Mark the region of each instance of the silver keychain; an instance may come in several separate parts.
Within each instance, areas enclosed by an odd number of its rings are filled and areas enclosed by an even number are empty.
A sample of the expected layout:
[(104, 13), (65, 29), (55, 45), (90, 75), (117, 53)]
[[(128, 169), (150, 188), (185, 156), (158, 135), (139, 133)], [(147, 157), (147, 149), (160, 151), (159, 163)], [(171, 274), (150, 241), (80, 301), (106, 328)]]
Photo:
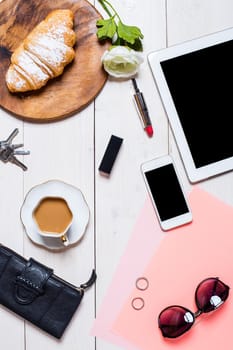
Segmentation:
[(0, 141), (0, 160), (5, 163), (10, 162), (18, 166), (23, 170), (26, 171), (27, 167), (21, 162), (16, 158), (16, 155), (26, 155), (30, 154), (30, 151), (20, 150), (17, 149), (24, 146), (22, 145), (24, 144), (14, 144), (13, 146), (12, 142), (16, 135), (18, 134), (19, 130), (16, 128), (9, 136), (6, 140)]

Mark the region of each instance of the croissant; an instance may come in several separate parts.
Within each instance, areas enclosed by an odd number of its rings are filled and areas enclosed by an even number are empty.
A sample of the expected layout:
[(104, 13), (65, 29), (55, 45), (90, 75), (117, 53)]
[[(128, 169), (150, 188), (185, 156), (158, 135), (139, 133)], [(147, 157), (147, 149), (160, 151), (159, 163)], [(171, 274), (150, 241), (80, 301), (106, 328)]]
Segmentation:
[(65, 66), (73, 60), (75, 56), (75, 52), (73, 48), (76, 40), (76, 36), (73, 30), (73, 15), (72, 11), (66, 9), (64, 10), (53, 10), (46, 18), (35, 27), (14, 52), (11, 57), (11, 63), (6, 74), (6, 82), (8, 89), (12, 92), (23, 92), (40, 89), (42, 87), (48, 82), (48, 80), (56, 77), (62, 74)]

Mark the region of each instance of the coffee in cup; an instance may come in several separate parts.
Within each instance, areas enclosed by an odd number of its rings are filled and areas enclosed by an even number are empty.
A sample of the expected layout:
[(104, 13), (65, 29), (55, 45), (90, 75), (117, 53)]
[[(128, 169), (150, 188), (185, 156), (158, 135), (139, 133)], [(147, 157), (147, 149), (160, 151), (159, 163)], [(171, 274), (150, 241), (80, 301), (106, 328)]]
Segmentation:
[(69, 243), (67, 236), (67, 232), (71, 225), (72, 224), (73, 216), (72, 212), (67, 202), (64, 198), (60, 197), (43, 197), (33, 211), (33, 218), (38, 228), (38, 232), (41, 236), (46, 237), (51, 237), (55, 238), (58, 237), (62, 240), (63, 244), (67, 246)]

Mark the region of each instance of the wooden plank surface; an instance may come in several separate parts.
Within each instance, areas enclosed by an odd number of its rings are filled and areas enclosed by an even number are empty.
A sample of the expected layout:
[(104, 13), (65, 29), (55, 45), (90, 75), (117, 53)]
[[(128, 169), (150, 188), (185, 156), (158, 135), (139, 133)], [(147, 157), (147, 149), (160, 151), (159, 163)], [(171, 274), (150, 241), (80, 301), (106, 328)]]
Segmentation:
[[(0, 109), (0, 139), (4, 139), (15, 127), (19, 128), (19, 134), (16, 138), (17, 143), (24, 142), (24, 148), (30, 150), (32, 154), (20, 158), (28, 167), (28, 171), (24, 172), (12, 164), (0, 164), (1, 182), (0, 218), (2, 225), (0, 241), (27, 257), (31, 256), (54, 269), (57, 274), (76, 285), (88, 279), (92, 266), (96, 266), (98, 277), (96, 286), (87, 291), (80, 308), (76, 314), (61, 341), (56, 340), (1, 307), (0, 312), (1, 344), (6, 350), (35, 350), (43, 348), (52, 350), (58, 347), (63, 350), (117, 350), (122, 348), (98, 338), (96, 340), (89, 334), (95, 315), (103, 300), (131, 233), (135, 222), (147, 195), (140, 171), (140, 164), (157, 156), (171, 153), (175, 159), (178, 169), (187, 190), (192, 187), (189, 183), (162, 105), (160, 97), (154, 83), (147, 61), (147, 54), (155, 50), (233, 26), (233, 2), (228, 0), (146, 0), (142, 2), (137, 0), (111, 0), (112, 4), (116, 7), (125, 23), (140, 26), (144, 35), (144, 62), (137, 77), (138, 85), (145, 95), (154, 128), (154, 136), (150, 139), (143, 130), (132, 100), (133, 90), (131, 81), (117, 81), (110, 78), (94, 102), (71, 118), (51, 123), (39, 124), (24, 122), (16, 118), (12, 114)], [(84, 238), (74, 247), (62, 252), (52, 252), (34, 245), (24, 232), (19, 213), (25, 195), (33, 186), (51, 179), (58, 179), (74, 185), (82, 190), (90, 209), (90, 221)], [(122, 137), (124, 141), (110, 178), (104, 178), (97, 171), (108, 141), (112, 134)], [(233, 172), (203, 182), (199, 185), (233, 206)], [(95, 4), (98, 11), (105, 16), (104, 12), (96, 0)], [(14, 336), (9, 336), (9, 329)]]
[[(0, 171), (1, 175), (0, 188), (1, 197), (0, 206), (0, 215), (1, 227), (0, 242), (5, 245), (8, 246), (22, 254), (23, 254), (23, 240), (24, 236), (19, 215), (19, 209), (23, 199), (23, 172), (13, 165), (7, 166), (0, 161)], [(24, 350), (24, 323), (22, 320), (6, 310), (2, 308), (0, 310), (0, 320), (1, 336), (4, 346), (9, 349), (14, 349)], [(4, 139), (13, 131), (14, 127), (19, 129), (19, 134), (15, 139), (17, 143), (22, 143), (24, 135), (23, 130), (23, 123), (10, 116), (0, 109), (1, 124), (0, 131), (0, 140)], [(14, 337), (9, 336), (9, 329), (12, 329), (12, 334), (14, 331)]]
[[(97, 311), (100, 306), (120, 258), (123, 253), (138, 214), (145, 200), (146, 194), (142, 177), (140, 173), (140, 166), (142, 162), (168, 152), (168, 124), (160, 99), (155, 89), (154, 83), (147, 62), (147, 55), (150, 51), (162, 48), (166, 45), (165, 0), (154, 1), (144, 0), (143, 5), (143, 11), (138, 1), (114, 1), (113, 3), (122, 15), (122, 20), (131, 25), (140, 25), (145, 38), (144, 42), (144, 61), (137, 79), (138, 85), (143, 92), (149, 108), (154, 128), (154, 137), (150, 139), (144, 131), (133, 102), (133, 89), (131, 81), (117, 81), (110, 79), (96, 101), (95, 129), (96, 133), (96, 230), (96, 261), (101, 280), (96, 290)], [(98, 167), (107, 143), (112, 133), (124, 139), (118, 158), (112, 171), (110, 179), (103, 178), (98, 172)], [(97, 338), (97, 350), (104, 350), (119, 349), (114, 345), (110, 344), (101, 339)]]

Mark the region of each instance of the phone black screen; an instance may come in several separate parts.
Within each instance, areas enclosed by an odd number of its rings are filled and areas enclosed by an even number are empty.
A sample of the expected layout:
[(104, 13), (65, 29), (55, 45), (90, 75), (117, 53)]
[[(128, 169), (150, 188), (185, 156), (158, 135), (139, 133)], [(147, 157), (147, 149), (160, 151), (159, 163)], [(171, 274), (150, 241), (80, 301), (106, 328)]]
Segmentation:
[(145, 172), (145, 176), (149, 185), (155, 203), (160, 217), (161, 221), (164, 221), (172, 218), (189, 212), (185, 199), (178, 180), (176, 174), (175, 170), (172, 164), (169, 164), (150, 171)]

